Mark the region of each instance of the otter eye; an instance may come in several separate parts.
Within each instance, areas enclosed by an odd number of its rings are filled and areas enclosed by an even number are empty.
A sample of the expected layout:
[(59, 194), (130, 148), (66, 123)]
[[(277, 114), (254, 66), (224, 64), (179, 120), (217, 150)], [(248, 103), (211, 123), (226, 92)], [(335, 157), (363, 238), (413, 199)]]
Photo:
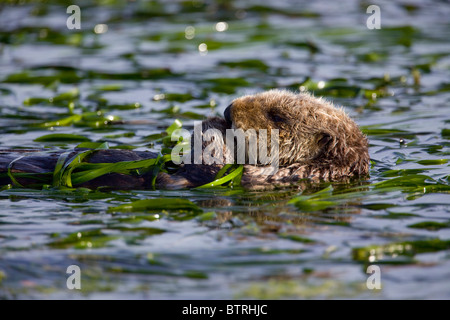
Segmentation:
[(286, 121), (286, 119), (274, 110), (270, 110), (269, 112), (268, 110), (268, 115), (270, 119), (271, 120), (275, 123), (285, 123)]
[(318, 144), (320, 148), (322, 148), (326, 146), (332, 139), (332, 136), (330, 134), (326, 133), (322, 133), (318, 141)]

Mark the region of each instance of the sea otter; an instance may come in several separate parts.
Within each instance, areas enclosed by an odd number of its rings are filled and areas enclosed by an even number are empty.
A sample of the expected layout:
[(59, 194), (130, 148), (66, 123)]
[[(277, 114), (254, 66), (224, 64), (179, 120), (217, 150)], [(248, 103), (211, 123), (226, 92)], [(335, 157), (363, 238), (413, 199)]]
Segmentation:
[[(241, 129), (245, 131), (253, 128), (257, 133), (261, 129), (266, 129), (268, 133), (277, 128), (279, 135), (278, 171), (272, 175), (268, 175), (262, 172), (268, 167), (260, 165), (245, 164), (241, 181), (241, 185), (246, 188), (265, 188), (292, 184), (302, 179), (306, 179), (314, 181), (337, 181), (354, 177), (362, 177), (368, 175), (369, 167), (368, 140), (353, 120), (346, 114), (342, 108), (337, 108), (331, 103), (323, 99), (314, 97), (308, 93), (294, 93), (283, 90), (272, 90), (262, 93), (244, 96), (236, 99), (225, 109), (224, 118), (214, 117), (203, 121), (202, 130), (204, 132), (211, 128), (218, 129), (225, 137), (227, 129)], [(208, 165), (203, 163), (200, 164), (184, 164), (175, 175), (162, 173), (158, 175), (157, 184), (160, 188), (171, 189), (196, 187), (205, 183), (212, 181), (223, 165), (217, 164)], [(225, 149), (223, 153), (224, 157), (228, 153), (237, 151)], [(203, 149), (209, 144), (204, 142)]]
[[(245, 162), (241, 182), (242, 187), (250, 189), (262, 189), (296, 184), (300, 180), (313, 181), (338, 181), (356, 177), (368, 176), (369, 166), (368, 140), (355, 123), (342, 109), (334, 107), (332, 103), (305, 93), (294, 93), (282, 90), (272, 90), (265, 92), (241, 97), (234, 100), (224, 111), (224, 117), (211, 117), (201, 122), (200, 135), (205, 136), (209, 129), (213, 129), (225, 138), (227, 129), (258, 132), (257, 138), (262, 141), (261, 129), (265, 129), (268, 134), (266, 141), (268, 147), (272, 143), (271, 132), (277, 132), (278, 136), (277, 170), (268, 175), (267, 168), (274, 163), (267, 164)], [(229, 159), (236, 160), (238, 149), (225, 144), (220, 146), (223, 161), (218, 164), (208, 164), (203, 159), (199, 162), (186, 163), (179, 166), (176, 172), (169, 173), (161, 172), (156, 175), (156, 186), (152, 170), (142, 175), (131, 175), (119, 173), (108, 173), (73, 187), (124, 189), (145, 189), (149, 188), (168, 189), (194, 188), (213, 181), (219, 171)], [(52, 176), (62, 151), (20, 150), (0, 150), (0, 185), (13, 184), (25, 186), (52, 184)], [(110, 149), (93, 151), (84, 161), (92, 163), (110, 163), (157, 158), (157, 154), (153, 152)], [(38, 181), (31, 175), (11, 178), (16, 173), (43, 173), (48, 181)], [(202, 140), (199, 150), (207, 150), (216, 140)], [(80, 151), (74, 150), (66, 159), (76, 156)], [(244, 159), (249, 160), (250, 156), (246, 154)], [(195, 136), (190, 142), (195, 143)], [(194, 144), (190, 150), (195, 150)]]

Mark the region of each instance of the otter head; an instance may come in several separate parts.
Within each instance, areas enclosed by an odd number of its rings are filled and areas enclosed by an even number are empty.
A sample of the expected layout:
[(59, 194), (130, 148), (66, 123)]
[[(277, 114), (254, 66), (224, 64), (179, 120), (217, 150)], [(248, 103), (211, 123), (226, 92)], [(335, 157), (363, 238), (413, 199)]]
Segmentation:
[(285, 166), (297, 163), (310, 166), (312, 172), (317, 172), (325, 178), (332, 179), (345, 176), (367, 175), (369, 167), (368, 142), (356, 124), (342, 109), (338, 109), (328, 102), (305, 93), (295, 94), (287, 91), (271, 90), (263, 93), (245, 96), (235, 99), (229, 107), (225, 110), (224, 115), (229, 127), (246, 131), (253, 128), (257, 133), (261, 129), (266, 129), (269, 136), (272, 129), (278, 129), (279, 137), (279, 165)]

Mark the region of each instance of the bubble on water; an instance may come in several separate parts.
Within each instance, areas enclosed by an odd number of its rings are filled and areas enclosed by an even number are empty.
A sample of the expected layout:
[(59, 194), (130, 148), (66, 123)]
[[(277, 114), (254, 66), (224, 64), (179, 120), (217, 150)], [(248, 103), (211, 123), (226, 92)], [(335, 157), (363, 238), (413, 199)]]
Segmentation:
[(165, 98), (165, 94), (161, 93), (162, 94), (158, 94), (154, 95), (153, 100), (156, 101), (164, 100)]
[(198, 49), (201, 55), (206, 55), (208, 52), (207, 45), (205, 43), (201, 43), (198, 47)]
[(195, 27), (191, 26), (187, 26), (185, 29), (185, 38), (189, 40), (193, 39), (195, 36)]
[(108, 30), (108, 26), (105, 24), (97, 24), (94, 28), (94, 32), (97, 34), (102, 34), (107, 32)]
[(228, 28), (228, 24), (225, 22), (220, 22), (216, 23), (215, 27), (216, 31), (221, 32), (223, 32), (227, 30)]

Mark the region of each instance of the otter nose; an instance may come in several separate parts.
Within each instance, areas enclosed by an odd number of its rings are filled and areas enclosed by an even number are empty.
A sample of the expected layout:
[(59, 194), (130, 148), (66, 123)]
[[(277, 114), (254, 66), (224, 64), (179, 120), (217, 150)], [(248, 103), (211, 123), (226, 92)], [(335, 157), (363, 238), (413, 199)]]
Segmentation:
[(231, 104), (225, 109), (224, 113), (224, 117), (230, 127), (232, 125), (231, 112), (232, 104)]

